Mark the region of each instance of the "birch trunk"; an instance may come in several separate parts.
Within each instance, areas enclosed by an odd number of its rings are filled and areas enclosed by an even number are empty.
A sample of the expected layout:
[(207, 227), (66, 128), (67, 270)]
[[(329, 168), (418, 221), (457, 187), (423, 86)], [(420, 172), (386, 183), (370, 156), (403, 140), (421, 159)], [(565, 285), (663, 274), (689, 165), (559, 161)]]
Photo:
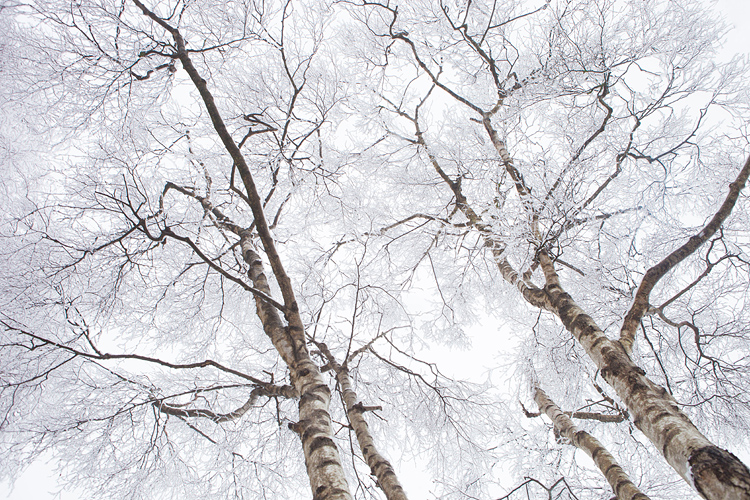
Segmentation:
[[(600, 370), (603, 377), (615, 390), (633, 416), (635, 425), (648, 437), (675, 470), (704, 497), (710, 500), (750, 500), (750, 471), (735, 455), (714, 445), (697, 429), (668, 392), (647, 378), (644, 371), (633, 362), (620, 342), (609, 339), (594, 322), (561, 287), (553, 264), (545, 252), (540, 252), (540, 263), (545, 276), (546, 286), (542, 288), (536, 286), (525, 276), (518, 273), (505, 256), (505, 247), (494, 239), (482, 220), (467, 203), (457, 201), (465, 199), (460, 191), (460, 186), (449, 179), (432, 155), (431, 163), (454, 193), (458, 207), (469, 220), (469, 224), (482, 234), (503, 278), (517, 289), (529, 304), (551, 312), (560, 318), (564, 325), (580, 343)], [(521, 200), (527, 200), (529, 192), (522, 177), (508, 160), (510, 156), (484, 113), (483, 123), (515, 185)], [(422, 138), (418, 143), (429, 150)]]
[[(307, 471), (313, 493), (313, 500), (351, 500), (340, 457), (338, 450), (332, 438), (333, 434), (331, 419), (329, 412), (331, 393), (321, 374), (319, 367), (311, 359), (306, 345), (297, 341), (283, 323), (276, 309), (261, 297), (255, 296), (257, 312), (266, 333), (290, 370), (292, 382), (300, 396), (299, 405), (299, 422), (290, 426), (301, 437)], [(250, 234), (246, 232), (242, 235), (241, 244), (243, 258), (249, 267), (248, 274), (255, 288), (269, 296), (271, 292), (262, 265), (262, 261), (252, 245)]]
[[(263, 205), (246, 160), (229, 132), (206, 82), (193, 64), (180, 31), (158, 16), (138, 0), (133, 0), (134, 4), (148, 17), (171, 35), (176, 49), (174, 55), (181, 63), (199, 93), (208, 115), (216, 132), (238, 171), (247, 193), (248, 203), (255, 219), (256, 229), (283, 297), (283, 304), (286, 327), (282, 321), (275, 307), (259, 296), (255, 296), (257, 312), (263, 324), (264, 330), (289, 368), (292, 383), (300, 396), (299, 407), (299, 421), (293, 428), (301, 438), (306, 465), (314, 500), (352, 500), (338, 451), (334, 442), (329, 408), (331, 395), (318, 367), (311, 359), (305, 341), (303, 324), (291, 282), (282, 264), (264, 214)], [(262, 267), (262, 261), (252, 245), (250, 233), (240, 234), (243, 258), (249, 267), (249, 275), (256, 288), (270, 298), (270, 289)]]
[(566, 327), (580, 343), (599, 369), (603, 377), (615, 390), (633, 416), (635, 425), (642, 431), (664, 456), (669, 464), (704, 497), (710, 500), (750, 500), (750, 472), (742, 462), (731, 453), (714, 445), (698, 430), (669, 393), (646, 377), (644, 371), (633, 362), (621, 344), (608, 338), (590, 316), (586, 314), (562, 288), (552, 262), (543, 252), (540, 261), (546, 280), (545, 292), (547, 299), (546, 308), (558, 316)]
[[(634, 423), (652, 442), (676, 471), (704, 497), (710, 500), (750, 500), (750, 471), (735, 455), (714, 445), (699, 431), (670, 394), (645, 376), (645, 372), (632, 361), (628, 352), (633, 340), (623, 343), (609, 339), (596, 324), (561, 287), (553, 263), (544, 251), (540, 251), (539, 258), (547, 285), (541, 290), (518, 275), (504, 256), (502, 249), (491, 246), (499, 269), (504, 278), (519, 289), (528, 303), (552, 312), (560, 318), (566, 328), (577, 339), (600, 370), (603, 377), (625, 403), (634, 418)], [(522, 202), (528, 201), (529, 189), (511, 162), (509, 153), (485, 113), (483, 117), (483, 124), (514, 183)], [(750, 170), (749, 159), (730, 189), (730, 194), (721, 209), (722, 220), (726, 218), (744, 185)], [(538, 229), (532, 224), (532, 234), (538, 238)], [(532, 204), (525, 204), (527, 211), (533, 209)]]
[(372, 435), (362, 414), (369, 410), (358, 401), (358, 397), (352, 386), (351, 379), (346, 365), (352, 358), (347, 359), (343, 366), (338, 363), (326, 344), (314, 341), (326, 358), (330, 367), (336, 374), (336, 378), (339, 384), (350, 424), (355, 432), (362, 454), (372, 473), (377, 479), (378, 484), (385, 494), (388, 500), (407, 500), (407, 497), (390, 462), (378, 452)]
[(535, 400), (540, 410), (548, 416), (560, 434), (570, 440), (573, 445), (587, 453), (594, 461), (611, 486), (616, 495), (618, 500), (647, 500), (650, 498), (639, 490), (609, 452), (597, 439), (587, 432), (577, 429), (571, 418), (561, 411), (559, 407), (555, 404), (541, 388), (535, 386)]
[(366, 421), (362, 415), (366, 410), (361, 403), (357, 403), (357, 396), (353, 389), (347, 368), (340, 366), (337, 372), (337, 380), (340, 385), (350, 424), (354, 430), (362, 453), (373, 475), (377, 477), (378, 484), (384, 492), (388, 500), (407, 500), (407, 497), (390, 462), (378, 452)]

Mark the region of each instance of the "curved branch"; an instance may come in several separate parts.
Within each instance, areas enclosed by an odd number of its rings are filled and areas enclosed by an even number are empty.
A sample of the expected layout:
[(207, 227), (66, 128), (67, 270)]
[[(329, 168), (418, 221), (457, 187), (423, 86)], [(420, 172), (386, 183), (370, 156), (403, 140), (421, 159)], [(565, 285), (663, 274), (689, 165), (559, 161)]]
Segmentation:
[(190, 238), (178, 235), (171, 230), (171, 228), (166, 228), (162, 234), (187, 244), (207, 265), (227, 279), (237, 284), (254, 295), (281, 311), (287, 311), (283, 305), (276, 301), (265, 293), (255, 288), (250, 286), (246, 283), (238, 278), (228, 273), (209, 258), (200, 249)]
[(252, 390), (248, 399), (244, 404), (233, 411), (226, 413), (217, 413), (210, 410), (204, 409), (183, 408), (171, 405), (163, 400), (155, 401), (153, 404), (158, 410), (166, 414), (181, 417), (204, 417), (219, 423), (237, 419), (244, 415), (256, 402), (259, 396), (280, 396), (289, 398), (293, 398), (297, 396), (296, 391), (293, 387), (288, 385), (277, 387), (267, 384), (263, 387), (257, 387)]
[(721, 206), (709, 223), (697, 234), (691, 237), (688, 241), (646, 272), (637, 291), (634, 301), (623, 322), (620, 335), (620, 341), (627, 352), (631, 352), (634, 341), (636, 330), (639, 323), (649, 306), (649, 296), (654, 287), (662, 277), (695, 251), (715, 234), (731, 213), (750, 174), (750, 158), (749, 156), (737, 177), (729, 186), (729, 192)]
[(542, 205), (542, 209), (545, 207), (549, 199), (553, 196), (555, 192), (561, 184), (564, 176), (576, 163), (586, 149), (599, 135), (605, 131), (607, 125), (613, 114), (613, 108), (603, 100), (609, 93), (609, 83), (610, 73), (606, 71), (604, 80), (600, 86), (601, 88), (596, 101), (606, 109), (605, 115), (598, 129), (591, 134), (581, 145), (567, 164), (548, 191), (545, 197)]

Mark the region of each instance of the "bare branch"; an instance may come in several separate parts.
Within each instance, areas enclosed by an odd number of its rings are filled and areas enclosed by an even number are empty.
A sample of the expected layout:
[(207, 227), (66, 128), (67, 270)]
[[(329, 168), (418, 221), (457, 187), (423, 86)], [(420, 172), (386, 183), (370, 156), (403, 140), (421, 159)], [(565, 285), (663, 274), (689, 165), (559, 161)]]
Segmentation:
[(620, 336), (620, 341), (628, 353), (632, 348), (637, 327), (641, 319), (648, 309), (650, 293), (661, 278), (696, 250), (716, 233), (731, 213), (750, 174), (750, 156), (737, 177), (729, 186), (729, 193), (720, 207), (713, 217), (698, 234), (694, 235), (685, 243), (648, 270), (643, 277), (631, 307), (623, 321)]

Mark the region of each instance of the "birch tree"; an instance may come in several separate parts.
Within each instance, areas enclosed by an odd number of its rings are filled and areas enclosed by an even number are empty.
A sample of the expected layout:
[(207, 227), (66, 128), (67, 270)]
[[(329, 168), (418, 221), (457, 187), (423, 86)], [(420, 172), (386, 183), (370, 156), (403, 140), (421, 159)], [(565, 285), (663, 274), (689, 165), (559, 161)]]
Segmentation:
[[(81, 162), (105, 171), (80, 169), (75, 159), (61, 171), (62, 188), (47, 187), (45, 200), (28, 215), (11, 221), (9, 232), (18, 232), (20, 249), (32, 244), (37, 252), (48, 244), (48, 261), (30, 265), (29, 275), (41, 272), (51, 289), (19, 290), (19, 295), (31, 294), (59, 315), (46, 325), (12, 307), (20, 297), (13, 297), (3, 319), (8, 357), (22, 352), (18, 362), (6, 364), (4, 426), (9, 430), (8, 453), (29, 454), (78, 428), (90, 444), (79, 451), (82, 463), (100, 461), (101, 491), (151, 497), (151, 486), (177, 474), (188, 494), (263, 495), (267, 489), (284, 497), (293, 493), (268, 475), (288, 478), (287, 466), (261, 457), (269, 450), (255, 437), (245, 453), (243, 439), (224, 447), (196, 419), (221, 424), (241, 420), (261, 399), (275, 401), (277, 432), (298, 435), (310, 488), (315, 498), (352, 498), (338, 449), (334, 441), (330, 410), (331, 389), (310, 354), (296, 294), (270, 232), (290, 197), (290, 185), (280, 189), (280, 171), (302, 161), (321, 169), (320, 160), (299, 160), (337, 99), (336, 91), (312, 76), (324, 16), (314, 15), (307, 25), (292, 5), (205, 5), (206, 11), (179, 3), (166, 11), (136, 1), (126, 4), (12, 6), (46, 37), (21, 39), (37, 50), (53, 52), (47, 75), (26, 74), (26, 80), (39, 79), (40, 91), (61, 96), (59, 125), (69, 134), (80, 134), (92, 142), (64, 141), (88, 157)], [(222, 96), (236, 104), (221, 111), (208, 80), (213, 62), (232, 65), (227, 53), (249, 43), (260, 47), (239, 65), (258, 59), (270, 66), (248, 85), (239, 84), (243, 76), (224, 84), (243, 86), (241, 93), (261, 92), (263, 108), (242, 100), (239, 94)], [(170, 416), (178, 419), (213, 446), (232, 466), (171, 469), (180, 458), (182, 444), (170, 437)], [(236, 292), (250, 293), (267, 342), (277, 354), (258, 366), (252, 358), (267, 351), (242, 326), (226, 329), (228, 298)], [(56, 419), (55, 411), (46, 410), (27, 427), (24, 406), (37, 390), (45, 405), (67, 408), (56, 396), (71, 397), (66, 389), (50, 396), (47, 379), (84, 379), (73, 418)], [(243, 147), (264, 160), (256, 162), (268, 182), (261, 197)], [(92, 273), (81, 287), (74, 283), (91, 265), (109, 275), (96, 287)], [(185, 388), (178, 379), (162, 381), (158, 369), (192, 372)], [(130, 297), (133, 277), (148, 287), (134, 292), (147, 297), (142, 310)], [(111, 408), (97, 405), (114, 387), (121, 387), (121, 400)], [(153, 421), (150, 439), (129, 439), (119, 432), (142, 432)], [(118, 477), (108, 467), (136, 468), (132, 478)], [(244, 467), (256, 468), (255, 486), (242, 479)], [(285, 400), (298, 402), (298, 416), (288, 419)], [(129, 375), (132, 361), (151, 365), (138, 375)], [(272, 291), (263, 266), (269, 265), (277, 289)], [(231, 470), (232, 484), (211, 477)], [(225, 363), (226, 349), (246, 351)], [(78, 184), (79, 196), (66, 203), (72, 184)], [(200, 448), (193, 450), (199, 463), (210, 458)], [(188, 77), (176, 82), (176, 64)], [(277, 189), (287, 191), (285, 199), (272, 199)], [(309, 98), (301, 92), (307, 84), (315, 87)], [(163, 334), (181, 338), (176, 343), (164, 342)], [(60, 219), (74, 220), (72, 227), (58, 226)], [(185, 299), (173, 313), (173, 297)], [(123, 446), (132, 457), (117, 460)], [(237, 141), (228, 130), (228, 118), (234, 133), (244, 134)], [(68, 88), (70, 84), (84, 86), (83, 94)], [(166, 264), (154, 252), (176, 259)], [(245, 391), (244, 404), (231, 403)], [(264, 212), (274, 203), (273, 220)], [(207, 481), (205, 488), (189, 484), (194, 481)], [(287, 29), (298, 36), (289, 43)], [(180, 93), (194, 102), (187, 106)]]
[[(676, 323), (661, 312), (698, 284), (713, 270), (711, 247), (717, 242), (740, 250), (743, 238), (729, 240), (721, 229), (736, 206), (750, 171), (743, 135), (721, 147), (710, 129), (711, 113), (736, 118), (737, 129), (742, 131), (746, 104), (738, 83), (745, 66), (737, 62), (719, 69), (706, 59), (708, 43), (718, 35), (700, 15), (699, 6), (654, 6), (628, 2), (519, 4), (445, 2), (408, 7), (391, 3), (361, 2), (359, 16), (383, 54), (373, 68), (383, 82), (374, 89), (386, 138), (411, 146), (412, 158), (399, 157), (433, 178), (443, 189), (444, 206), (416, 206), (397, 218), (410, 229), (415, 218), (435, 227), (435, 233), (474, 239), (502, 279), (518, 291), (527, 305), (558, 318), (630, 413), (633, 423), (685, 480), (706, 498), (748, 498), (750, 479), (747, 468), (731, 453), (713, 444), (695, 426), (668, 389), (649, 380), (632, 348), (640, 326), (667, 383), (670, 375), (649, 338), (643, 319), (648, 311), (672, 328), (693, 330), (695, 349), (702, 352), (703, 332), (691, 321)], [(681, 225), (679, 210), (669, 221), (659, 220), (652, 208), (667, 199), (666, 191), (675, 188), (680, 178), (689, 180), (683, 189), (692, 190), (706, 172), (722, 172), (729, 193), (716, 198), (706, 216), (667, 244), (658, 239), (644, 243), (644, 235)], [(615, 292), (623, 303), (605, 320), (620, 327), (619, 338), (610, 338), (564, 287), (560, 268), (587, 279), (591, 273), (600, 275), (598, 290)], [(634, 268), (624, 264), (626, 290), (601, 275), (603, 247), (612, 237), (603, 230), (610, 220), (625, 217), (637, 230), (618, 234), (631, 247), (625, 253), (646, 257)], [(660, 280), (705, 245), (707, 270), (665, 294), (654, 307), (652, 294)], [(406, 86), (398, 86), (388, 72), (392, 67), (411, 74)], [(710, 356), (718, 378), (721, 364), (738, 370), (732, 354), (725, 362)], [(456, 132), (463, 127), (473, 131), (474, 141)], [(431, 196), (424, 194), (417, 199), (437, 199), (437, 187)], [(439, 108), (446, 120), (439, 122), (434, 110)], [(744, 268), (747, 260), (741, 256), (735, 263)]]
[[(559, 498), (597, 498), (614, 494), (622, 498), (678, 498), (690, 488), (706, 498), (748, 498), (750, 475), (735, 454), (747, 445), (747, 200), (743, 190), (748, 174), (746, 66), (739, 59), (720, 66), (713, 58), (723, 31), (700, 3), (558, 2), (150, 2), (15, 3), (2, 8), (3, 37), (4, 173), (2, 332), (2, 457), (10, 478), (36, 457), (52, 455), (69, 482), (96, 498), (224, 497), (245, 498), (515, 498), (536, 493)], [(500, 351), (482, 376), (466, 380), (454, 357), (466, 347), (473, 353)], [(608, 463), (603, 475), (564, 438)], [(497, 325), (490, 336), (471, 328), (478, 322)], [(535, 399), (552, 423), (528, 412)]]

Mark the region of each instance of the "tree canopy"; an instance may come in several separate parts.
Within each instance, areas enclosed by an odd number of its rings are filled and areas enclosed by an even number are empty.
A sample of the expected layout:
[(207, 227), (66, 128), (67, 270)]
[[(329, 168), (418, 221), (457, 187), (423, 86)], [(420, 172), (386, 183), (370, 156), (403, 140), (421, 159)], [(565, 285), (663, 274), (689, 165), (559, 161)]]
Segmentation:
[(748, 64), (742, 57), (721, 63), (717, 55), (725, 28), (700, 1), (584, 0), (256, 0), (234, 1), (55, 0), (0, 5), (3, 213), (0, 225), (0, 449), (4, 478), (12, 478), (37, 457), (52, 454), (66, 482), (95, 498), (479, 498), (750, 498), (750, 472), (735, 455), (747, 449), (750, 426), (750, 241), (746, 181), (750, 174)]

